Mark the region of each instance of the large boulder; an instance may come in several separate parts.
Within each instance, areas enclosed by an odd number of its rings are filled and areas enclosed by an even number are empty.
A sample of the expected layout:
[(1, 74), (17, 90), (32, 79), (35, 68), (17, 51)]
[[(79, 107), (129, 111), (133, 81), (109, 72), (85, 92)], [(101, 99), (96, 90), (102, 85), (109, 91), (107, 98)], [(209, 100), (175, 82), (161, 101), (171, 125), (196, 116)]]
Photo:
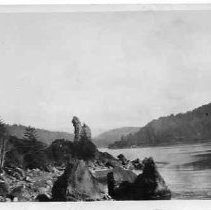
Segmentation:
[(108, 187), (108, 192), (111, 197), (116, 200), (151, 200), (170, 199), (171, 197), (171, 193), (166, 184), (164, 180), (158, 171), (154, 161), (152, 158), (146, 158), (143, 162), (143, 173), (138, 176), (133, 183), (126, 181), (122, 182), (118, 185), (112, 172), (109, 173), (107, 177)]
[(94, 175), (98, 182), (99, 182), (104, 185), (106, 189), (105, 190), (106, 194), (108, 192), (107, 181), (107, 177), (109, 173), (112, 174), (115, 180), (115, 184), (118, 185), (123, 182), (126, 181), (130, 183), (133, 183), (135, 180), (137, 176), (137, 175), (130, 170), (127, 170), (121, 167), (116, 167), (111, 169), (105, 170), (97, 170), (93, 172)]
[(53, 201), (68, 201), (89, 200), (99, 200), (103, 198), (104, 194), (103, 189), (89, 170), (85, 162), (81, 160), (78, 160), (73, 163), (68, 164), (68, 165), (63, 175), (59, 177), (57, 181), (54, 184), (52, 191), (52, 197)]
[(122, 182), (126, 181), (130, 183), (133, 183), (137, 177), (137, 175), (130, 170), (127, 170), (120, 167), (115, 167), (112, 171), (112, 172), (114, 176), (114, 178), (116, 182), (116, 184), (120, 184)]
[(169, 199), (171, 198), (171, 193), (166, 184), (163, 178), (158, 171), (158, 170), (154, 161), (152, 158), (145, 158), (145, 160), (143, 162), (144, 167), (143, 168), (143, 173), (138, 176), (134, 183), (135, 187), (136, 185), (135, 192), (135, 200), (139, 200), (140, 196), (144, 199), (146, 200)]

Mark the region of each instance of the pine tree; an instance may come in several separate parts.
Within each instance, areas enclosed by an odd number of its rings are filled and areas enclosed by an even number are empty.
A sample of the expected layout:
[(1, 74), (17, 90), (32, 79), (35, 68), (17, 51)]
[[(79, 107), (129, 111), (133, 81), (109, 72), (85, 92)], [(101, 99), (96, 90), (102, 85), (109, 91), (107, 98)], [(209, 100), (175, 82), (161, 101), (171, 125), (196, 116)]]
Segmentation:
[(29, 126), (29, 127), (26, 128), (24, 133), (24, 137), (26, 140), (33, 141), (37, 141), (37, 137), (36, 130), (35, 128)]
[(26, 141), (25, 143), (27, 151), (24, 156), (25, 166), (25, 168), (33, 169), (34, 168), (46, 169), (46, 162), (47, 162), (45, 154), (43, 150), (44, 150), (45, 146), (43, 143), (38, 140), (38, 135), (37, 137), (36, 129), (29, 126), (29, 127), (26, 128), (24, 134), (24, 138)]

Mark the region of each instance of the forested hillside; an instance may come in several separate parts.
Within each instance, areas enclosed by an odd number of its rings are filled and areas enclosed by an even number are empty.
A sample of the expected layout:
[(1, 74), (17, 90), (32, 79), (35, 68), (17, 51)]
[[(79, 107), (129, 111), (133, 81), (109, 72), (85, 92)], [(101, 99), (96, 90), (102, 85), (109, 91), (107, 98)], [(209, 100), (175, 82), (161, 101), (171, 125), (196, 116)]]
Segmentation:
[[(49, 145), (50, 144), (56, 139), (62, 139), (73, 140), (73, 134), (68, 133), (66, 132), (62, 132), (50, 131), (42, 129), (36, 129), (36, 133), (37, 137), (38, 140)], [(9, 125), (7, 124), (6, 126), (8, 131), (11, 136), (15, 136), (19, 138), (23, 138), (25, 130), (27, 127), (22, 125), (18, 125), (14, 124), (15, 125)]]
[(159, 119), (153, 120), (143, 127), (137, 132), (133, 134), (129, 134), (124, 137), (122, 141), (118, 141), (108, 146), (111, 148), (119, 148), (135, 146), (158, 145), (168, 144), (189, 143), (197, 142), (206, 140), (207, 141), (211, 140), (211, 102), (210, 104), (204, 105), (191, 111), (184, 113), (180, 113), (176, 115), (172, 115), (165, 117), (160, 117)]
[(115, 142), (121, 140), (121, 137), (130, 133), (134, 133), (138, 131), (141, 128), (137, 127), (123, 127), (121, 128), (113, 129), (105, 132), (97, 136), (94, 140), (95, 144), (99, 147), (106, 147), (110, 144)]

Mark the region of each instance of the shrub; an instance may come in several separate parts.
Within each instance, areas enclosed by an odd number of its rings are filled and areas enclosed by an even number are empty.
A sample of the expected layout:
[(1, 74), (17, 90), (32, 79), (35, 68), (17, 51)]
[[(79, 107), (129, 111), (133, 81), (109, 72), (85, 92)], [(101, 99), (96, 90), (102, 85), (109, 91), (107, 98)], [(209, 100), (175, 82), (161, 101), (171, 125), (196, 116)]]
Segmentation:
[(54, 141), (53, 141), (51, 145), (48, 147), (46, 151), (49, 159), (55, 163), (53, 164), (60, 165), (67, 163), (70, 159), (72, 155), (73, 147), (73, 142), (72, 142), (68, 140), (62, 139), (58, 139)]
[(76, 158), (81, 159), (87, 161), (85, 160), (90, 160), (95, 158), (97, 152), (97, 148), (96, 148), (95, 144), (88, 140), (85, 141), (81, 140), (79, 141), (75, 141), (73, 144), (73, 156)]

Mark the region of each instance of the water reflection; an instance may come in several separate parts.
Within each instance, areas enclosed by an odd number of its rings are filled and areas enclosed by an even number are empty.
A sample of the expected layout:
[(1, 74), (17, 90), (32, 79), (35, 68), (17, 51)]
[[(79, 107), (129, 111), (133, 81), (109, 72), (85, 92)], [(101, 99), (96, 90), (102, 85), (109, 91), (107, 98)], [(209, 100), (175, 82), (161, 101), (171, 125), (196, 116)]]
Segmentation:
[(200, 154), (194, 155), (195, 161), (192, 161), (194, 162), (184, 164), (183, 167), (188, 168), (190, 168), (191, 166), (192, 170), (200, 170), (211, 169), (211, 153), (209, 149), (209, 153), (205, 154)]

